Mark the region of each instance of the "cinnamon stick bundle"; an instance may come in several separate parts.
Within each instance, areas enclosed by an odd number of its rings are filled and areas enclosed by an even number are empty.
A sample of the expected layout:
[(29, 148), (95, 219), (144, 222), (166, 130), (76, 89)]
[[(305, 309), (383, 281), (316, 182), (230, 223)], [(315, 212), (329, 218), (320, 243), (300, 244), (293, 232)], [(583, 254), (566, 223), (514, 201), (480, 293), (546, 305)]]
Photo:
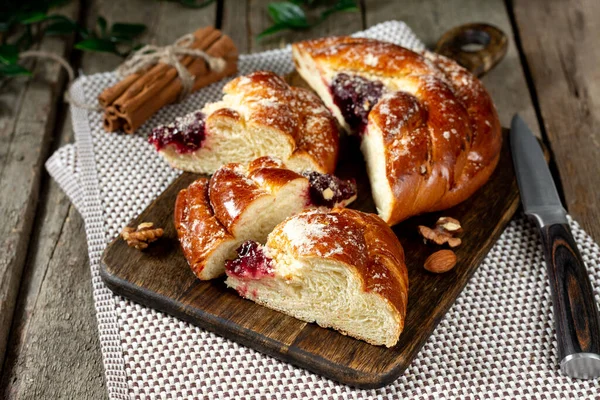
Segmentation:
[[(105, 110), (104, 123), (105, 130), (111, 132), (122, 129), (127, 133), (132, 133), (163, 106), (177, 101), (183, 87), (175, 67), (167, 64), (159, 63), (144, 71), (131, 74), (113, 86), (106, 89), (98, 96), (98, 101)], [(196, 30), (193, 34), (194, 40), (188, 48), (201, 50), (210, 56), (225, 59), (225, 67), (220, 71), (212, 71), (204, 58), (187, 55), (180, 58), (179, 62), (195, 77), (192, 91), (194, 91), (236, 73), (238, 53), (235, 45), (231, 39), (213, 27), (207, 27)]]

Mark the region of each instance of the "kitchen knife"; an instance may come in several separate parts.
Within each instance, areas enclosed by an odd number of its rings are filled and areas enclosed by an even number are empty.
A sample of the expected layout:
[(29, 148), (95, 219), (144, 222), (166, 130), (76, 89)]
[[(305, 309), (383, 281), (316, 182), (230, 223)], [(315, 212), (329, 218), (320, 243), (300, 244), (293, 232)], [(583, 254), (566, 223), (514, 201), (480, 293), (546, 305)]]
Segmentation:
[(532, 132), (519, 116), (515, 115), (511, 123), (510, 142), (518, 185), (525, 214), (534, 219), (540, 230), (551, 289), (558, 348), (558, 356), (561, 372), (565, 375), (576, 378), (589, 379), (600, 376), (600, 321), (592, 287), (584, 264), (569, 227), (565, 210), (562, 205), (541, 148)]

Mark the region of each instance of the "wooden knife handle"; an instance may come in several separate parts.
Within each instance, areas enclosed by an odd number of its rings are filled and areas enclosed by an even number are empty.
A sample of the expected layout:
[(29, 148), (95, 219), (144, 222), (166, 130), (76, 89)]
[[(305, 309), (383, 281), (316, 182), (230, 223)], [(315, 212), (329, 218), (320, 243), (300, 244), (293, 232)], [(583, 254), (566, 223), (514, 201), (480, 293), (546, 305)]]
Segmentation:
[(577, 353), (591, 353), (600, 354), (600, 329), (598, 312), (591, 284), (584, 263), (578, 250), (568, 225), (564, 224), (554, 224), (541, 228), (542, 238), (550, 283), (553, 303), (558, 350), (559, 362), (569, 355)]
[(507, 52), (508, 44), (508, 39), (505, 33), (497, 27), (488, 24), (478, 23), (472, 23), (459, 26), (448, 31), (441, 36), (436, 45), (435, 52), (441, 54), (454, 60), (477, 76), (482, 76), (496, 66), (503, 58)]

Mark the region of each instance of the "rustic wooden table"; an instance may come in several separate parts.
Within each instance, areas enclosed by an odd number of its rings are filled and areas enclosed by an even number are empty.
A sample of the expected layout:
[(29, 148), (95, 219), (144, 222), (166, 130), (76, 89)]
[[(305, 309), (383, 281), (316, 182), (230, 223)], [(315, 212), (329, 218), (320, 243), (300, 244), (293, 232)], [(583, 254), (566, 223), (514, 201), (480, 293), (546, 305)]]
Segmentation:
[[(600, 3), (596, 0), (565, 1), (491, 0), (448, 0), (360, 1), (361, 12), (336, 15), (309, 31), (287, 33), (259, 42), (255, 40), (256, 34), (272, 24), (265, 10), (269, 0), (220, 0), (202, 9), (189, 9), (172, 2), (139, 0), (118, 1), (95, 0), (70, 3), (60, 11), (91, 26), (99, 14), (112, 21), (145, 23), (149, 28), (142, 40), (147, 43), (168, 43), (200, 26), (215, 24), (232, 37), (242, 53), (261, 51), (301, 39), (354, 32), (389, 19), (404, 20), (430, 48), (442, 33), (462, 23), (485, 22), (498, 26), (509, 35), (509, 49), (505, 60), (483, 79), (497, 106), (503, 126), (508, 126), (513, 113), (520, 112), (552, 151), (552, 165), (557, 181), (561, 183), (565, 204), (570, 212), (596, 240), (600, 241), (600, 135), (594, 126), (600, 119), (600, 50), (595, 42), (600, 35), (600, 26), (594, 23), (600, 16)], [(73, 139), (68, 107), (60, 100), (66, 85), (65, 73), (54, 64), (38, 63), (34, 79), (9, 82), (0, 92), (0, 224), (1, 248), (0, 261), (0, 398), (106, 398), (83, 222), (77, 211), (43, 168), (43, 163), (54, 150)], [(41, 49), (63, 55), (86, 74), (111, 70), (122, 60), (113, 55), (72, 52), (72, 42), (47, 37), (40, 45)]]

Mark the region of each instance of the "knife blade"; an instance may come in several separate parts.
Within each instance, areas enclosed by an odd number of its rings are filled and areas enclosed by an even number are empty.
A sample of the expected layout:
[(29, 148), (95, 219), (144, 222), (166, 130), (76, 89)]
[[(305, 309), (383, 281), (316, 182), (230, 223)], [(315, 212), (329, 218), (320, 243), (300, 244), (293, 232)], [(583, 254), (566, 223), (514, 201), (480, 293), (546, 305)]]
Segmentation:
[(541, 148), (537, 140), (526, 124), (519, 116), (515, 114), (511, 124), (510, 139), (511, 151), (521, 198), (525, 214), (534, 220), (540, 230), (552, 296), (560, 370), (565, 375), (576, 378), (591, 379), (600, 376), (600, 321), (592, 287), (583, 261), (569, 227), (567, 217)]

